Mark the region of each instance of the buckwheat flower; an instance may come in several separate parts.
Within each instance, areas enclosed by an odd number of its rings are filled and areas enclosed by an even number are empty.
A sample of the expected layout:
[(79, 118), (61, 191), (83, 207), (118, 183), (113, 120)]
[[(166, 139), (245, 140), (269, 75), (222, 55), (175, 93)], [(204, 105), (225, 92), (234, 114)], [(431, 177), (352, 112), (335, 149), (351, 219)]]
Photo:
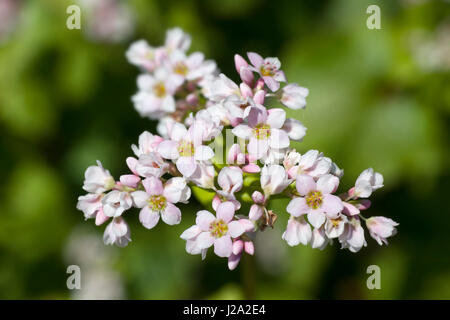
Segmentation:
[(258, 53), (250, 52), (247, 54), (250, 61), (253, 66), (251, 69), (256, 72), (260, 74), (264, 81), (267, 86), (272, 91), (277, 91), (280, 86), (280, 82), (285, 82), (286, 78), (283, 71), (280, 70), (281, 64), (278, 58), (274, 57), (270, 57), (263, 59)]
[(139, 176), (146, 177), (154, 176), (156, 177), (160, 177), (169, 171), (169, 164), (156, 152), (149, 152), (151, 153), (141, 155), (138, 160), (135, 167), (135, 171)]
[(238, 167), (233, 166), (229, 167), (225, 167), (219, 172), (218, 179), (218, 183), (222, 190), (222, 195), (229, 196), (233, 196), (234, 198), (234, 193), (240, 191), (243, 186), (243, 175), (242, 170)]
[(296, 110), (305, 108), (306, 104), (306, 98), (309, 94), (309, 90), (296, 84), (289, 84), (283, 87), (280, 102), (287, 107), (291, 109)]
[(139, 40), (132, 43), (129, 48), (126, 52), (126, 57), (128, 61), (132, 64), (151, 72), (153, 71), (156, 65), (155, 56), (155, 49), (148, 44), (146, 40)]
[(339, 182), (338, 178), (330, 174), (327, 174), (320, 177), (316, 183), (311, 176), (305, 175), (298, 175), (296, 181), (296, 188), (301, 197), (298, 197), (291, 200), (287, 207), (287, 212), (296, 217), (306, 214), (308, 215), (308, 221), (316, 228), (322, 227), (327, 217), (334, 219), (338, 218), (338, 214), (343, 210), (343, 205), (340, 198), (331, 194), (337, 189)]
[(250, 110), (247, 119), (249, 124), (241, 124), (235, 127), (232, 131), (233, 134), (240, 138), (249, 140), (248, 146), (247, 146), (249, 154), (259, 159), (267, 153), (269, 148), (280, 149), (289, 147), (290, 142), (288, 134), (280, 128), (284, 125), (286, 114), (284, 110), (277, 108), (266, 110), (266, 108), (261, 105), (253, 105)]
[(216, 65), (214, 61), (208, 60), (205, 61), (203, 54), (199, 52), (195, 52), (186, 57), (184, 51), (176, 50), (170, 55), (169, 62), (173, 73), (180, 78), (180, 82), (187, 80), (196, 80), (204, 77), (209, 74), (213, 74), (216, 69)]
[(311, 247), (315, 249), (323, 250), (329, 243), (332, 243), (332, 240), (327, 237), (326, 235), (323, 227), (319, 228), (314, 228), (312, 232), (311, 243)]
[(348, 221), (346, 216), (341, 214), (339, 214), (339, 216), (335, 218), (327, 218), (324, 229), (326, 234), (328, 238), (337, 238), (343, 234), (347, 221)]
[(163, 185), (162, 181), (154, 176), (144, 179), (143, 184), (145, 191), (136, 191), (132, 193), (132, 197), (137, 208), (142, 208), (139, 215), (139, 220), (147, 229), (151, 229), (158, 223), (160, 216), (165, 223), (171, 225), (179, 224), (181, 220), (181, 210), (173, 204), (180, 202), (185, 202), (189, 199), (191, 192), (184, 179), (179, 177), (175, 177), (170, 179)]
[(376, 240), (379, 245), (388, 244), (387, 238), (396, 235), (397, 231), (395, 227), (399, 225), (398, 223), (389, 218), (384, 217), (380, 216), (374, 216), (366, 220), (366, 225), (372, 238)]
[(289, 246), (295, 246), (301, 243), (304, 245), (306, 245), (311, 241), (312, 233), (310, 225), (306, 221), (303, 216), (297, 217), (291, 216), (288, 222), (286, 230), (281, 237), (288, 243)]
[(104, 214), (108, 217), (117, 217), (121, 216), (123, 212), (131, 208), (133, 204), (133, 201), (129, 192), (117, 190), (112, 190), (102, 198), (103, 210)]
[(187, 129), (184, 125), (178, 123), (174, 123), (169, 133), (170, 140), (163, 141), (159, 144), (158, 149), (159, 154), (163, 157), (175, 161), (177, 168), (187, 179), (195, 173), (198, 164), (197, 161), (205, 161), (211, 159), (214, 155), (213, 150), (208, 146), (202, 145), (203, 128), (201, 122), (196, 122)]
[(266, 198), (272, 195), (281, 193), (293, 180), (289, 179), (285, 170), (282, 166), (278, 165), (271, 165), (269, 166), (264, 166), (262, 170), (260, 179), (261, 187), (264, 192)]
[(299, 163), (301, 158), (301, 154), (299, 153), (294, 149), (293, 150), (289, 150), (285, 155), (284, 159), (283, 160), (283, 165), (288, 173), (290, 169)]
[(214, 253), (220, 257), (229, 257), (232, 253), (232, 238), (237, 238), (245, 232), (245, 228), (239, 221), (233, 220), (235, 211), (235, 206), (230, 202), (224, 202), (219, 205), (216, 212), (217, 216), (215, 216), (208, 211), (204, 210), (197, 212), (196, 225), (193, 226), (185, 231), (181, 236), (182, 239), (188, 240), (197, 237), (196, 241), (199, 249), (206, 249), (214, 245)]
[(228, 261), (228, 266), (230, 270), (234, 270), (238, 265), (240, 261), (242, 255), (244, 251), (249, 255), (253, 255), (254, 253), (254, 245), (252, 241), (250, 240), (242, 240), (238, 238), (237, 239), (233, 239), (232, 254), (229, 256)]
[(101, 201), (104, 195), (102, 194), (96, 194), (90, 193), (83, 196), (79, 196), (76, 208), (84, 213), (85, 220), (96, 217), (98, 211), (102, 209), (102, 201)]
[(180, 78), (169, 72), (163, 68), (158, 68), (154, 74), (145, 74), (139, 75), (137, 81), (139, 92), (132, 97), (133, 102), (137, 111), (139, 112), (141, 116), (146, 116), (152, 119), (157, 119), (168, 113), (174, 112), (176, 108), (175, 101), (173, 95), (182, 82)]
[(176, 50), (178, 49), (183, 51), (187, 51), (189, 48), (191, 43), (191, 39), (190, 35), (186, 33), (181, 29), (177, 27), (171, 29), (167, 31), (166, 35), (165, 44), (165, 48), (170, 51)]
[(102, 193), (111, 189), (114, 187), (115, 183), (114, 179), (108, 170), (104, 169), (100, 161), (97, 160), (97, 166), (91, 166), (86, 169), (85, 174), (85, 178), (83, 188), (86, 191), (90, 193), (98, 193), (96, 194)]
[(114, 244), (120, 247), (125, 247), (131, 241), (130, 234), (130, 229), (128, 225), (122, 217), (116, 217), (109, 223), (105, 230), (103, 238), (105, 244), (110, 245)]
[(134, 153), (138, 158), (142, 156), (143, 155), (148, 154), (152, 152), (156, 152), (159, 144), (161, 142), (165, 139), (157, 135), (154, 135), (147, 131), (145, 131), (139, 135), (138, 145), (137, 147), (134, 143), (131, 147)]
[(367, 246), (364, 235), (364, 230), (361, 226), (360, 219), (357, 217), (350, 218), (348, 223), (345, 224), (345, 230), (339, 238), (339, 242), (340, 242), (343, 249), (347, 247), (350, 251), (355, 253), (359, 251), (362, 247)]
[(308, 150), (305, 154), (301, 155), (300, 159), (297, 164), (291, 167), (288, 172), (290, 177), (295, 178), (299, 174), (305, 174), (317, 178), (325, 174), (329, 173), (332, 166), (332, 161), (328, 158), (323, 156), (323, 154), (316, 150)]
[(372, 192), (382, 187), (383, 187), (383, 177), (380, 173), (376, 172), (371, 168), (368, 168), (361, 173), (357, 179), (355, 185), (354, 192), (354, 196), (361, 198), (366, 198), (370, 196)]

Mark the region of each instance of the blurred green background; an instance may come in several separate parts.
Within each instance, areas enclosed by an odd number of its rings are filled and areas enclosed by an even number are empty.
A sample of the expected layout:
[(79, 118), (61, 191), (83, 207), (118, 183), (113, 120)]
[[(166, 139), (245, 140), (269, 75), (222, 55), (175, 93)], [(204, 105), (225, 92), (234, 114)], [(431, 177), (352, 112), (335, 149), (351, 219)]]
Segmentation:
[[(0, 180), (0, 299), (136, 298), (141, 299), (233, 298), (280, 299), (450, 299), (449, 138), (450, 88), (450, 5), (448, 1), (388, 0), (268, 1), (249, 0), (159, 1), (132, 0), (112, 2), (110, 16), (82, 8), (82, 30), (66, 29), (66, 7), (78, 1), (46, 0), (34, 1), (0, 0)], [(81, 188), (85, 169), (99, 158), (115, 177), (126, 171), (125, 158), (132, 154), (130, 146), (144, 129), (155, 132), (155, 122), (140, 118), (129, 99), (135, 93), (138, 70), (127, 63), (124, 54), (131, 41), (144, 38), (154, 45), (162, 44), (167, 29), (178, 25), (193, 36), (192, 50), (200, 50), (216, 61), (223, 72), (237, 80), (233, 62), (233, 54), (255, 51), (265, 56), (278, 56), (290, 82), (296, 82), (311, 89), (306, 111), (289, 113), (303, 122), (309, 129), (304, 141), (296, 147), (302, 152), (314, 147), (329, 156), (346, 172), (340, 186), (350, 188), (363, 168), (371, 167), (385, 175), (385, 187), (372, 196), (373, 206), (365, 215), (385, 215), (399, 222), (399, 232), (388, 247), (380, 247), (366, 234), (368, 247), (355, 254), (340, 249), (337, 243), (321, 252), (304, 246), (288, 247), (281, 238), (287, 219), (281, 203), (274, 204), (280, 216), (275, 228), (260, 234), (256, 241), (256, 256), (251, 259), (246, 256), (235, 271), (228, 271), (225, 259), (215, 258), (211, 252), (205, 261), (185, 253), (185, 242), (178, 237), (192, 223), (199, 204), (194, 201), (182, 207), (183, 219), (180, 225), (172, 227), (162, 224), (150, 231), (139, 225), (136, 211), (128, 212), (133, 241), (124, 249), (103, 246), (101, 239), (104, 227), (95, 227), (92, 220), (84, 223), (83, 214), (75, 209), (78, 196), (84, 193)], [(72, 264), (81, 265), (83, 290), (69, 291), (66, 286), (66, 267)], [(367, 267), (373, 263), (381, 267), (381, 291), (366, 288)], [(368, 30), (366, 7), (375, 3), (381, 7), (381, 30)]]

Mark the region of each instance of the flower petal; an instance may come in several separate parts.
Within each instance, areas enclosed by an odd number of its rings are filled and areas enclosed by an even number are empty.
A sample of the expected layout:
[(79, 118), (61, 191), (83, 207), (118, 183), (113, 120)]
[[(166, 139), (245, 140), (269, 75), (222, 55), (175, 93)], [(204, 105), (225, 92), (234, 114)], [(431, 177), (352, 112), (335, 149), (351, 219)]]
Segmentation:
[(227, 223), (231, 221), (233, 219), (235, 211), (235, 206), (231, 201), (227, 201), (220, 204), (219, 205), (216, 211), (217, 213), (217, 218), (222, 220)]
[(228, 223), (228, 231), (229, 235), (233, 238), (239, 237), (241, 235), (245, 232), (244, 226), (238, 221), (230, 221), (232, 222)]
[(220, 257), (229, 257), (232, 253), (232, 241), (230, 235), (226, 235), (222, 237), (214, 240), (214, 253)]
[(197, 211), (196, 224), (204, 231), (208, 231), (211, 223), (216, 219), (214, 215), (208, 211), (206, 210), (202, 210), (198, 212)]
[(167, 204), (166, 202), (166, 207), (162, 213), (161, 215), (162, 219), (166, 224), (171, 225), (179, 224), (181, 220), (181, 213), (180, 209), (173, 204), (169, 202)]
[(301, 197), (297, 197), (297, 198), (292, 199), (289, 203), (286, 209), (287, 212), (293, 216), (296, 217), (306, 214), (310, 211), (310, 209), (306, 203), (306, 202), (305, 198)]
[(158, 212), (152, 210), (147, 206), (141, 210), (139, 215), (139, 219), (143, 226), (148, 229), (152, 229), (158, 222), (160, 216)]
[(316, 189), (316, 184), (314, 180), (311, 176), (302, 174), (301, 174), (297, 176), (296, 181), (296, 188), (299, 193), (303, 196), (307, 195), (310, 191), (312, 191)]

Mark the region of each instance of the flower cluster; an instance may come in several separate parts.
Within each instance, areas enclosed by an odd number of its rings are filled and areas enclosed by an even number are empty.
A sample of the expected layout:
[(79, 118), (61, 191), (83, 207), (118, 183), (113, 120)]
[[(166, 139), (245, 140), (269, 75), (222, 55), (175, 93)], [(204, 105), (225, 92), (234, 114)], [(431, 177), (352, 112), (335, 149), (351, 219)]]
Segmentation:
[(204, 259), (210, 246), (217, 256), (227, 258), (230, 270), (236, 268), (244, 252), (253, 256), (255, 249), (253, 240), (256, 233), (273, 226), (281, 212), (275, 213), (269, 205), (274, 196), (291, 199), (285, 210), (290, 217), (282, 237), (291, 247), (301, 244), (321, 249), (335, 240), (353, 252), (359, 251), (366, 243), (362, 221), (364, 221), (369, 233), (380, 245), (396, 232), (397, 223), (385, 217), (364, 218), (360, 212), (370, 207), (369, 195), (383, 186), (383, 176), (370, 168), (361, 173), (354, 186), (344, 193), (336, 194), (343, 171), (332, 160), (316, 150), (309, 150), (301, 154), (291, 147), (291, 141), (301, 141), (307, 130), (300, 121), (287, 117), (283, 106), (295, 110), (305, 109), (308, 89), (288, 82), (277, 58), (264, 58), (256, 53), (247, 53), (248, 60), (235, 54), (235, 67), (240, 79), (239, 84), (217, 71), (215, 63), (205, 60), (201, 53), (185, 54), (192, 39), (180, 29), (168, 30), (165, 46), (152, 48), (143, 40), (133, 43), (127, 53), (128, 60), (146, 72), (138, 77), (139, 92), (132, 99), (138, 112), (143, 116), (159, 120), (158, 135), (145, 132), (140, 135), (138, 145), (131, 146), (135, 156), (125, 159), (131, 173), (122, 175), (117, 182), (100, 163), (87, 169), (83, 189), (89, 193), (79, 197), (77, 208), (84, 212), (85, 218), (94, 218), (97, 226), (111, 219), (103, 237), (106, 244), (127, 245), (130, 240), (130, 230), (123, 217), (125, 212), (132, 207), (140, 208), (139, 220), (145, 228), (151, 229), (161, 220), (170, 225), (179, 224), (183, 215), (178, 204), (188, 202), (192, 190), (211, 196), (210, 209), (198, 211), (194, 224), (179, 236), (186, 241), (186, 251), (191, 254), (200, 254)]

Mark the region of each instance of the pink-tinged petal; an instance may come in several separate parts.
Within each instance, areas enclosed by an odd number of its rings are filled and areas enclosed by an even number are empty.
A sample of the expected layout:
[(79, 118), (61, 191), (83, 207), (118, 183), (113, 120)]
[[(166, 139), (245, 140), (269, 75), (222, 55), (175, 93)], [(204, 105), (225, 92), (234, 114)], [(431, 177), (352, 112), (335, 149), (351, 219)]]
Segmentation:
[(335, 192), (339, 184), (339, 178), (333, 175), (329, 174), (325, 174), (318, 179), (317, 184), (317, 190), (321, 191), (324, 194), (329, 194)]
[(257, 159), (259, 159), (264, 156), (267, 152), (269, 147), (268, 140), (266, 139), (257, 139), (253, 137), (249, 140), (248, 147), (248, 152)]
[(158, 212), (152, 210), (147, 206), (142, 209), (141, 210), (139, 216), (139, 220), (145, 228), (150, 229), (151, 229), (158, 223), (160, 216)]
[(196, 223), (201, 229), (203, 231), (208, 231), (211, 223), (216, 219), (214, 215), (208, 211), (204, 210), (200, 210), (202, 211), (197, 212)]
[(142, 208), (146, 206), (147, 206), (148, 202), (147, 201), (149, 198), (149, 196), (147, 192), (140, 190), (137, 191), (133, 192), (132, 191), (131, 196), (132, 198), (135, 206), (138, 208)]
[(236, 136), (243, 139), (247, 139), (251, 137), (252, 135), (252, 129), (247, 125), (241, 124), (232, 129), (232, 133)]
[(267, 125), (268, 123), (272, 129), (273, 128), (280, 129), (283, 125), (286, 119), (286, 113), (283, 109), (279, 108), (268, 109)]
[(263, 90), (259, 90), (254, 94), (253, 99), (255, 103), (263, 105), (264, 103), (266, 92)]
[(238, 221), (243, 227), (246, 233), (247, 232), (253, 232), (255, 229), (255, 223), (248, 219), (239, 219)]
[(187, 131), (186, 127), (182, 124), (175, 122), (172, 126), (169, 131), (169, 135), (172, 141), (179, 141), (185, 139), (187, 135)]
[(257, 173), (261, 171), (261, 169), (258, 165), (254, 164), (249, 164), (245, 166), (241, 169), (245, 172), (248, 173)]
[(254, 204), (250, 207), (249, 216), (250, 219), (255, 221), (259, 219), (262, 215), (263, 214), (263, 210), (261, 206), (256, 204)]
[(300, 243), (299, 232), (299, 223), (297, 220), (290, 218), (288, 222), (287, 227), (285, 231), (282, 235), (282, 239), (286, 241), (287, 242), (289, 246), (295, 246), (299, 244)]
[(265, 198), (263, 194), (262, 193), (258, 191), (254, 191), (251, 196), (254, 203), (259, 204), (263, 204), (265, 202)]
[(129, 175), (124, 175), (120, 176), (120, 181), (122, 184), (131, 188), (136, 188), (141, 179), (137, 176), (133, 174), (127, 174)]
[(267, 111), (264, 106), (260, 105), (253, 105), (253, 106), (248, 109), (249, 108), (245, 109), (248, 110), (247, 121), (248, 119), (249, 126), (253, 128), (259, 124), (262, 124), (266, 122), (267, 118)]
[(323, 198), (323, 202), (321, 208), (327, 215), (328, 217), (332, 218), (336, 218), (341, 211), (343, 210), (343, 206), (342, 201), (339, 197), (329, 194), (325, 194)]
[(180, 223), (181, 219), (181, 213), (180, 209), (173, 204), (168, 202), (166, 205), (165, 209), (161, 212), (161, 217), (164, 222), (169, 225), (175, 225)]
[(259, 69), (264, 62), (264, 60), (259, 54), (252, 52), (248, 52), (247, 55), (251, 63), (255, 68)]
[(313, 210), (308, 213), (308, 220), (311, 225), (316, 228), (320, 228), (323, 224), (325, 222), (326, 218), (325, 214), (322, 211), (318, 210)]
[(169, 140), (168, 140), (161, 142), (158, 146), (158, 152), (163, 158), (168, 159), (176, 159), (179, 157), (178, 148), (178, 142)]
[(217, 209), (217, 218), (220, 219), (221, 219), (226, 223), (230, 222), (233, 219), (235, 211), (235, 206), (232, 202), (228, 201), (227, 201), (220, 204)]
[(197, 167), (197, 163), (193, 157), (181, 157), (177, 160), (176, 165), (177, 169), (186, 177), (190, 177), (195, 171)]
[(316, 184), (314, 180), (311, 176), (302, 174), (301, 174), (297, 176), (296, 181), (296, 188), (299, 193), (303, 196), (307, 195), (310, 191), (312, 191), (316, 189)]
[(229, 258), (228, 259), (228, 266), (229, 270), (234, 270), (238, 265), (240, 261), (242, 253), (237, 255), (231, 254)]
[(138, 160), (136, 158), (132, 157), (128, 157), (126, 160), (127, 165), (132, 173), (137, 175), (136, 169), (137, 163), (138, 165)]
[(214, 244), (215, 240), (215, 238), (209, 233), (211, 232), (203, 232), (199, 234), (196, 241), (197, 242), (197, 246), (201, 249), (206, 249), (210, 247)]
[(290, 143), (290, 140), (288, 135), (284, 130), (276, 129), (271, 129), (271, 134), (269, 140), (269, 144), (271, 148), (277, 149), (281, 149), (289, 147)]
[(200, 145), (195, 148), (195, 159), (201, 161), (205, 161), (210, 159), (214, 156), (214, 152), (213, 151), (210, 147), (202, 145)]
[(229, 257), (232, 253), (232, 241), (230, 235), (226, 235), (222, 237), (214, 240), (214, 251), (217, 256), (222, 257)]
[(277, 81), (280, 82), (286, 82), (286, 77), (283, 71), (279, 70), (281, 71), (277, 71), (273, 78)]
[(295, 217), (298, 217), (304, 214), (307, 214), (310, 210), (310, 209), (306, 203), (306, 202), (305, 198), (299, 197), (292, 199), (289, 203), (286, 209), (286, 211), (290, 214)]
[(247, 254), (252, 255), (254, 254), (254, 245), (252, 241), (245, 241), (244, 244), (244, 249)]
[(247, 67), (249, 66), (247, 62), (243, 57), (238, 54), (235, 54), (234, 59), (236, 71), (239, 73), (242, 67)]
[(245, 232), (244, 226), (240, 223), (237, 221), (230, 221), (232, 222), (228, 223), (228, 234), (233, 238), (239, 237), (241, 235)]
[(242, 252), (244, 248), (244, 242), (241, 240), (237, 240), (233, 242), (232, 252), (234, 255), (238, 255), (238, 254), (242, 253)]
[(254, 75), (252, 71), (249, 67), (242, 67), (239, 73), (241, 79), (244, 83), (251, 86), (254, 80)]
[(251, 88), (245, 83), (241, 83), (240, 85), (240, 89), (241, 93), (244, 98), (251, 98), (253, 96), (253, 92)]
[(109, 218), (109, 217), (105, 215), (102, 208), (100, 208), (97, 213), (96, 215), (95, 224), (98, 226), (102, 224), (108, 220)]
[(212, 207), (214, 211), (217, 211), (218, 206), (222, 203), (222, 201), (217, 193), (213, 198), (212, 203)]
[(162, 195), (164, 190), (162, 182), (158, 178), (154, 177), (149, 177), (145, 179), (144, 179), (142, 183), (146, 191), (149, 195)]
[(184, 231), (180, 236), (180, 238), (185, 240), (189, 240), (194, 238), (201, 233), (202, 230), (201, 230), (199, 226), (195, 225), (192, 226)]
[(268, 88), (273, 92), (277, 91), (279, 89), (280, 85), (273, 77), (265, 76), (264, 75), (263, 79)]
[(361, 212), (360, 211), (358, 208), (351, 204), (346, 202), (342, 202), (344, 208), (343, 209), (343, 213), (347, 215), (354, 216), (352, 215), (357, 215)]

